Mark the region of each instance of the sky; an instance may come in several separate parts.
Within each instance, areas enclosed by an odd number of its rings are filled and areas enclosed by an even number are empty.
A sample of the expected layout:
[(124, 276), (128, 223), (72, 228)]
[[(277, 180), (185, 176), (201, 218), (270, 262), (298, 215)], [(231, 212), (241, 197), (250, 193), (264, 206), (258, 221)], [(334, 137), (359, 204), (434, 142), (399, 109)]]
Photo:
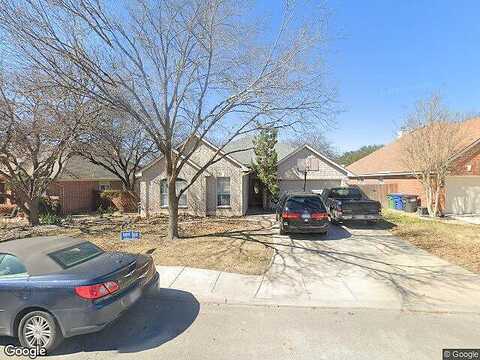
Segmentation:
[[(352, 150), (368, 144), (384, 144), (393, 140), (404, 118), (413, 108), (416, 101), (427, 97), (434, 92), (440, 94), (450, 110), (469, 114), (480, 112), (480, 23), (478, 19), (480, 12), (480, 1), (469, 0), (325, 0), (329, 15), (329, 42), (326, 57), (329, 81), (338, 91), (338, 108), (342, 111), (336, 118), (335, 126), (326, 133), (327, 137), (340, 152)], [(278, 5), (278, 0), (265, 0), (273, 6)], [(307, 7), (301, 11), (309, 12)]]

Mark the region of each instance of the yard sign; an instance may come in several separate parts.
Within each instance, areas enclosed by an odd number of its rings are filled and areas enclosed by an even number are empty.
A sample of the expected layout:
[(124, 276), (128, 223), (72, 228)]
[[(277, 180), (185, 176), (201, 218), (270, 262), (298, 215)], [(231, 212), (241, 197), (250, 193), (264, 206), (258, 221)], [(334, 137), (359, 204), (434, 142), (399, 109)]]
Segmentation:
[(139, 240), (140, 238), (140, 232), (138, 231), (133, 231), (129, 230), (131, 231), (122, 231), (121, 234), (121, 240), (124, 241), (135, 240)]

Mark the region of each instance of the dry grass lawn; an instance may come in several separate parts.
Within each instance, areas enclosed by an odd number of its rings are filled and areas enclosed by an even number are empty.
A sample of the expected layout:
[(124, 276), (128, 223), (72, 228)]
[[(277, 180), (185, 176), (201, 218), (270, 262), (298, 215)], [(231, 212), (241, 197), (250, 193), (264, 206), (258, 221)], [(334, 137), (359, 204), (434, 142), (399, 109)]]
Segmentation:
[(453, 222), (433, 220), (426, 220), (386, 209), (383, 214), (386, 221), (396, 225), (391, 229), (392, 233), (431, 253), (452, 263), (463, 267), (473, 272), (480, 273), (480, 226)]
[[(268, 245), (271, 241), (271, 224), (267, 221), (250, 221), (240, 218), (233, 219), (211, 218), (182, 218), (180, 224), (180, 239), (169, 241), (165, 238), (167, 217), (159, 217), (147, 220), (139, 218), (111, 217), (102, 219), (93, 219), (81, 222), (74, 222), (66, 226), (54, 229), (37, 230), (29, 236), (52, 235), (63, 234), (76, 237), (81, 237), (96, 244), (104, 250), (151, 254), (157, 265), (180, 266), (186, 266), (246, 274), (263, 274), (268, 269), (274, 252)], [(120, 235), (121, 230), (136, 230), (141, 232), (141, 240), (121, 241)]]

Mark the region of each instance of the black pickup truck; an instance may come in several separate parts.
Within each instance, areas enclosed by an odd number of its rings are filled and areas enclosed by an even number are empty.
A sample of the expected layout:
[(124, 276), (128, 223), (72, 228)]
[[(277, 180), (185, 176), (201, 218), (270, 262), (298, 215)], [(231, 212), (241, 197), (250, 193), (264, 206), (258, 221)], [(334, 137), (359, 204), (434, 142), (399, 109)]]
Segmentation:
[(341, 222), (347, 220), (362, 220), (370, 222), (377, 222), (381, 217), (381, 204), (377, 201), (371, 200), (357, 187), (339, 187), (324, 190), (322, 193), (323, 199), (330, 218), (332, 222)]

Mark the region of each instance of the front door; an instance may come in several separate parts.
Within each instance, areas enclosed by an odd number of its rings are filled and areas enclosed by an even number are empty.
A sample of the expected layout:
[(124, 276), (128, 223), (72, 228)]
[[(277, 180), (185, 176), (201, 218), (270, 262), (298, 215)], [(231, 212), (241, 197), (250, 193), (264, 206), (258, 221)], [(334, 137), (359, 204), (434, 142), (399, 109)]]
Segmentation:
[(262, 182), (257, 178), (253, 176), (250, 177), (249, 186), (249, 201), (248, 203), (250, 208), (263, 208), (263, 200), (264, 186)]

